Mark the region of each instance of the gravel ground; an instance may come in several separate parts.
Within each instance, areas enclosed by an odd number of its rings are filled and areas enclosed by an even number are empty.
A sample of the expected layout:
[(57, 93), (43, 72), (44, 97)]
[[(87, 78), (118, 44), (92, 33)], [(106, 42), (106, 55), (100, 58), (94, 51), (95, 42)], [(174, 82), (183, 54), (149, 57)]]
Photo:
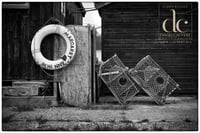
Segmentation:
[(35, 108), (31, 111), (23, 110), (19, 111), (18, 107), (3, 107), (3, 115), (2, 113), (3, 121), (2, 128), (4, 131), (11, 130), (48, 130), (52, 130), (79, 131), (83, 130), (84, 131), (94, 130), (96, 131), (101, 130), (105, 131), (110, 130), (127, 130), (131, 131), (144, 130), (162, 130), (169, 131), (167, 130), (180, 131), (193, 131), (198, 130), (198, 101), (196, 97), (172, 97), (168, 98), (167, 103), (161, 106), (157, 105), (148, 97), (137, 97), (129, 101), (126, 106), (119, 105), (115, 99), (110, 97), (105, 97), (100, 99), (100, 103), (96, 105), (92, 105), (85, 107), (70, 107), (62, 105), (58, 107), (40, 108)]

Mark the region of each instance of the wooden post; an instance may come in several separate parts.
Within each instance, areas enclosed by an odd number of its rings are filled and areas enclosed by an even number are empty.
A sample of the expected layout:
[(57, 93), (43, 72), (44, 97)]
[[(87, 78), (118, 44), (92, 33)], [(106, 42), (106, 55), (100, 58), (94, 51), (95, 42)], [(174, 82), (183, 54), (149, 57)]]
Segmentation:
[[(91, 50), (92, 52), (91, 45), (91, 35), (89, 27), (78, 26), (74, 26), (70, 25), (72, 26), (67, 26), (67, 27), (71, 32), (74, 36), (76, 40), (77, 49), (76, 50), (76, 54), (72, 62), (67, 66), (61, 70), (56, 73), (59, 74), (55, 78), (56, 81), (59, 81), (61, 90), (61, 98), (65, 103), (76, 106), (86, 106), (86, 105), (91, 103), (91, 93), (92, 85), (91, 81), (92, 77), (92, 59)], [(57, 55), (57, 57), (61, 57), (62, 50), (66, 51), (65, 50), (63, 43), (64, 44), (63, 40), (60, 40), (59, 44), (56, 47), (59, 49), (61, 49)]]

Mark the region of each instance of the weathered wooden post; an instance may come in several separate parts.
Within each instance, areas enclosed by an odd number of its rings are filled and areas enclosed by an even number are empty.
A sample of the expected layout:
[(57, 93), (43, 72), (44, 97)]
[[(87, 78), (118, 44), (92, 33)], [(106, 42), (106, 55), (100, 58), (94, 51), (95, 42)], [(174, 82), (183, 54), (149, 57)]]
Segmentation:
[[(92, 102), (92, 87), (94, 82), (92, 82), (93, 75), (93, 71), (92, 67), (93, 61), (92, 52), (94, 52), (93, 47), (90, 45), (92, 44), (91, 37), (91, 31), (90, 27), (79, 26), (69, 25), (71, 26), (67, 26), (67, 27), (71, 32), (74, 36), (76, 41), (76, 53), (74, 58), (72, 62), (68, 65), (62, 69), (54, 73), (57, 75), (54, 80), (59, 82), (59, 89), (61, 97), (62, 100), (67, 104), (77, 106), (84, 106)], [(65, 49), (65, 42), (61, 39), (59, 39), (56, 44), (54, 50), (54, 57), (61, 57), (62, 54)]]

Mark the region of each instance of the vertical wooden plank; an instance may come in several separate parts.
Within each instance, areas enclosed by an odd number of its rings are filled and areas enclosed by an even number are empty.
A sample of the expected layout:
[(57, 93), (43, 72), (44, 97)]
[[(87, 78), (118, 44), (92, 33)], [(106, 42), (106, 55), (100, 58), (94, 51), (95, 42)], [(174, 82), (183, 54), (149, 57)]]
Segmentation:
[[(29, 39), (31, 42), (33, 37), (37, 31), (38, 29), (39, 31), (39, 27), (40, 19), (39, 21), (40, 11), (40, 4), (38, 3), (31, 3), (30, 6), (30, 14), (31, 14), (30, 18), (31, 16), (30, 20), (31, 18), (30, 23), (30, 37)], [(39, 69), (39, 66), (37, 66), (33, 58), (31, 53), (30, 52), (28, 57), (29, 59), (29, 71), (28, 69), (29, 73), (29, 79), (38, 79), (38, 74), (39, 74), (37, 70)], [(29, 46), (29, 49), (31, 49), (31, 43)]]
[[(90, 31), (90, 27), (88, 27), (88, 46), (86, 47), (88, 47), (87, 51), (88, 49), (87, 53), (88, 57), (87, 64), (89, 69), (88, 72), (88, 76), (87, 74), (88, 78), (88, 86), (90, 90), (89, 93), (88, 97), (89, 97), (88, 103), (92, 103), (92, 89), (93, 85), (92, 78), (92, 70), (93, 72), (92, 66), (93, 68), (92, 59), (92, 34), (91, 36), (92, 32)], [(82, 34), (84, 34), (83, 32)]]
[(92, 69), (92, 85), (93, 95), (92, 93), (93, 97), (93, 103), (96, 104), (97, 100), (98, 96), (97, 98), (97, 93), (96, 89), (97, 91), (96, 80), (96, 72), (95, 74), (96, 70), (95, 72), (96, 68), (95, 70), (96, 58), (97, 58), (96, 55), (96, 31), (95, 27), (92, 27), (91, 32), (92, 32), (91, 35), (92, 36), (91, 41), (92, 41), (91, 48), (91, 59), (92, 63), (91, 61)]
[(8, 12), (8, 21), (11, 21), (12, 22), (7, 22), (9, 23), (8, 24), (8, 30), (7, 28), (8, 32), (8, 43), (7, 41), (8, 47), (8, 72), (9, 78), (12, 77), (13, 77), (13, 71), (12, 66), (14, 66), (13, 63), (13, 48), (14, 50), (13, 46), (15, 46), (11, 44), (13, 44), (14, 32), (14, 30), (13, 23), (10, 23), (13, 22), (16, 22), (14, 21), (15, 17), (12, 18), (11, 16), (13, 15), (15, 16), (16, 15), (12, 13), (14, 12)]
[(17, 11), (16, 15), (15, 32), (14, 30), (15, 34), (14, 32), (15, 35), (14, 42), (13, 46), (14, 44), (14, 52), (13, 54), (14, 58), (13, 63), (14, 61), (14, 67), (11, 68), (14, 69), (14, 75), (15, 79), (20, 79), (21, 77), (21, 71), (18, 70), (23, 69), (23, 65), (21, 65), (21, 60), (23, 60), (23, 57), (22, 59), (20, 58), (21, 46), (22, 38), (21, 40), (22, 36), (22, 15), (24, 15), (24, 12), (23, 11), (19, 12), (21, 11)]
[(86, 106), (86, 105), (91, 103), (91, 76), (92, 76), (91, 69), (91, 36), (89, 32), (89, 28), (88, 27), (78, 26), (67, 26), (68, 30), (69, 28), (76, 40), (77, 49), (76, 50), (76, 54), (73, 60), (69, 65), (62, 69), (62, 71), (55, 80), (59, 80), (61, 88), (61, 97), (64, 102), (71, 105), (78, 106)]
[[(29, 74), (28, 67), (28, 63), (29, 51), (31, 54), (31, 50), (27, 49), (29, 48), (28, 45), (30, 45), (29, 40), (29, 31), (30, 33), (29, 28), (29, 18), (28, 16), (24, 16), (23, 19), (23, 24), (22, 22), (23, 30), (22, 35), (23, 33), (23, 35), (21, 51), (21, 57), (23, 58), (22, 63), (23, 67), (24, 67), (22, 71), (22, 78), (20, 79), (28, 79), (28, 72)], [(25, 57), (27, 58), (24, 58)]]
[(3, 31), (2, 36), (2, 64), (3, 62), (2, 67), (3, 74), (2, 77), (3, 81), (4, 79), (8, 79), (8, 58), (7, 60), (8, 56), (8, 32), (7, 28), (8, 24), (7, 23), (7, 19), (8, 15), (6, 10), (4, 8), (2, 11), (2, 33)]
[(91, 26), (88, 27), (89, 29), (90, 36), (91, 40), (90, 38), (91, 42), (91, 100), (94, 104), (94, 94), (93, 81), (93, 55), (92, 57), (93, 53), (93, 43), (94, 45), (93, 40), (93, 34), (94, 36), (93, 31), (93, 27)]
[[(40, 7), (39, 9), (40, 15), (38, 17), (39, 22), (38, 26), (38, 30), (44, 26), (45, 26), (45, 17), (48, 16), (49, 15), (46, 8), (49, 8), (47, 4), (49, 3), (46, 4), (42, 2), (39, 7)], [(47, 50), (48, 48), (48, 40), (49, 42), (48, 38), (50, 37), (46, 36), (48, 37), (45, 37), (41, 43), (41, 51), (44, 57), (45, 56), (47, 58), (49, 58)], [(38, 73), (36, 78), (39, 79), (41, 79), (48, 76), (45, 74), (46, 70), (44, 70), (37, 65), (39, 67), (36, 67), (36, 69), (37, 73)], [(51, 52), (50, 50), (49, 52)], [(45, 15), (46, 13), (46, 16)]]
[(58, 87), (57, 82), (53, 82), (53, 96), (57, 98), (57, 89)]

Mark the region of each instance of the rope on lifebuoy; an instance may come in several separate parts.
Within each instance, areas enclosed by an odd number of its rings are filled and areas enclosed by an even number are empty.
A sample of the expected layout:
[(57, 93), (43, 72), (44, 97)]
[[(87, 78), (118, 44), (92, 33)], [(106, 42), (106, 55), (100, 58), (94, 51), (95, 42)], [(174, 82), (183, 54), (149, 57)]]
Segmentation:
[[(45, 26), (38, 31), (35, 35), (32, 40), (31, 49), (32, 55), (36, 63), (41, 67), (45, 69), (51, 70), (55, 70), (60, 69), (64, 67), (70, 63), (73, 59), (75, 55), (76, 51), (76, 41), (72, 33), (65, 27), (61, 25), (54, 24), (50, 24), (50, 25)], [(41, 52), (40, 47), (43, 39), (50, 34), (57, 34), (61, 36), (65, 41), (67, 46), (66, 47), (65, 54), (58, 59), (56, 60), (49, 60), (44, 57)]]

